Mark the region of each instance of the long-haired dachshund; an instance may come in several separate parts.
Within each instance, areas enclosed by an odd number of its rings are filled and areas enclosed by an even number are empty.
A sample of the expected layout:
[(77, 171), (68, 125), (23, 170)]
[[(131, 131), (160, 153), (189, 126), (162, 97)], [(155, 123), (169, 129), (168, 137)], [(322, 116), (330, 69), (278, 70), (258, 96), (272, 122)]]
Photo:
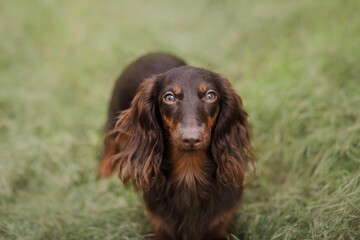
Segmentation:
[(141, 57), (128, 66), (116, 82), (110, 105), (106, 127), (107, 132), (103, 156), (99, 166), (100, 177), (107, 177), (116, 171), (124, 184), (131, 180), (137, 190), (142, 189), (147, 212), (154, 227), (154, 239), (192, 240), (209, 239), (227, 239), (229, 223), (237, 209), (243, 189), (244, 174), (252, 160), (252, 147), (250, 143), (250, 126), (240, 98), (231, 87), (229, 81), (221, 75), (204, 69), (187, 66), (183, 60), (166, 54), (156, 53)]

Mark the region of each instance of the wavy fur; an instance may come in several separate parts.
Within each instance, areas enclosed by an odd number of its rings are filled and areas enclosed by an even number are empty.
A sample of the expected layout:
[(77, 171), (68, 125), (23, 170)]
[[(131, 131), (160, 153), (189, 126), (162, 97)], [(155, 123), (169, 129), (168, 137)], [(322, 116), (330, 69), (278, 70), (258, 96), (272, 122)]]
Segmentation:
[(244, 179), (244, 175), (248, 168), (248, 164), (252, 163), (253, 155), (253, 149), (250, 142), (251, 134), (251, 128), (247, 119), (248, 115), (243, 107), (242, 101), (239, 95), (235, 93), (227, 79), (220, 76), (217, 81), (220, 87), (222, 99), (220, 111), (214, 131), (211, 151), (214, 159), (217, 162), (218, 166), (216, 173), (219, 182), (225, 185), (229, 185), (240, 186)]
[(164, 148), (163, 143), (162, 132), (156, 112), (156, 99), (155, 90), (156, 77), (143, 80), (133, 101), (130, 109), (123, 111), (119, 116), (114, 129), (111, 133), (111, 135), (115, 134), (117, 140), (122, 146), (120, 151), (112, 157), (111, 164), (111, 169), (119, 171), (119, 177), (125, 185), (131, 179), (136, 189), (142, 188), (147, 189), (154, 183), (157, 177), (161, 163)]

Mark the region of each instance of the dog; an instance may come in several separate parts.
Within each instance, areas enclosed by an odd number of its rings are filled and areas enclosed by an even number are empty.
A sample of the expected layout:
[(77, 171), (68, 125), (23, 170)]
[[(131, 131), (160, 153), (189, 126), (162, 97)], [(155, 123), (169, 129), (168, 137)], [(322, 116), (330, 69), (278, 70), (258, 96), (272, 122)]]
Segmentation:
[(105, 128), (107, 132), (104, 143), (104, 152), (98, 168), (100, 177), (105, 178), (110, 176), (113, 172), (117, 172), (121, 181), (125, 184), (131, 180), (136, 190), (141, 190), (149, 218), (154, 227), (153, 240), (161, 239), (180, 240), (227, 239), (229, 231), (229, 222), (237, 210), (243, 190), (244, 176), (253, 160), (253, 149), (250, 142), (251, 128), (240, 97), (236, 94), (228, 80), (221, 75), (205, 69), (189, 66), (179, 58), (164, 53), (152, 53), (141, 57), (130, 64), (116, 82), (112, 96)]

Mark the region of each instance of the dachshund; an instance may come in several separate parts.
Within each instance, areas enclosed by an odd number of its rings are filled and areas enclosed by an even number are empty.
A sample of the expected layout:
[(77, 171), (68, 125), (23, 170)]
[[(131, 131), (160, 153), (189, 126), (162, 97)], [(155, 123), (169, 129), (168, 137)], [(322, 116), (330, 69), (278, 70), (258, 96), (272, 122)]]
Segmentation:
[(137, 191), (142, 190), (145, 207), (154, 229), (153, 240), (161, 239), (180, 240), (227, 239), (230, 221), (238, 207), (244, 186), (244, 175), (253, 159), (253, 149), (250, 142), (251, 128), (240, 97), (235, 92), (226, 78), (219, 74), (200, 68), (189, 66), (179, 58), (164, 53), (152, 53), (141, 57), (129, 65), (117, 80), (111, 100), (105, 129), (107, 133), (104, 143), (104, 152), (98, 168), (100, 177), (106, 178), (116, 171), (124, 184), (131, 181)]

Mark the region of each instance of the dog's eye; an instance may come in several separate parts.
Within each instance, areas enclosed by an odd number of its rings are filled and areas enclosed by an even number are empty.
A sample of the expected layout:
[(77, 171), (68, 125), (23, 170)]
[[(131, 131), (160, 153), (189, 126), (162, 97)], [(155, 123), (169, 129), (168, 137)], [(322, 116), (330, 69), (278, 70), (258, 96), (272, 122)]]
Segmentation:
[(214, 101), (216, 99), (216, 95), (215, 92), (211, 91), (209, 91), (208, 93), (207, 91), (206, 97), (205, 97), (207, 101)]
[(164, 98), (165, 102), (169, 102), (170, 103), (175, 102), (175, 96), (171, 93), (167, 93), (169, 94), (166, 94)]

